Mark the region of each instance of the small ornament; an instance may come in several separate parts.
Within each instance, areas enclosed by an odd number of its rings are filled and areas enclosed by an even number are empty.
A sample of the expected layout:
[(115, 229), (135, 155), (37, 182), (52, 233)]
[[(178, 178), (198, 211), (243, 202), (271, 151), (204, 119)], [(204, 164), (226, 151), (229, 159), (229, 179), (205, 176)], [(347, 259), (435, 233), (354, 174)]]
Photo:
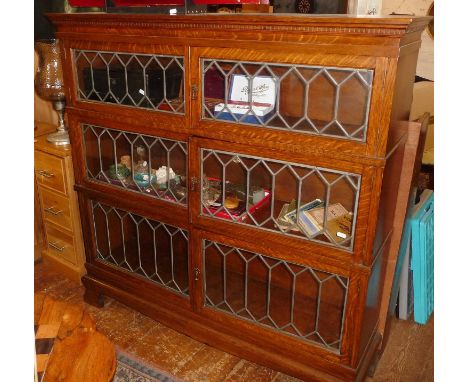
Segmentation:
[(156, 172), (156, 183), (159, 184), (167, 183), (169, 180), (177, 178), (176, 177), (176, 175), (172, 168), (164, 166), (161, 166)]
[(110, 165), (108, 173), (109, 173), (109, 177), (113, 179), (125, 180), (126, 178), (130, 176), (131, 172), (130, 171), (125, 165), (121, 164), (117, 164), (117, 168), (115, 165)]
[(132, 163), (130, 155), (124, 155), (120, 157), (120, 163), (125, 166), (129, 169), (131, 169), (132, 165)]

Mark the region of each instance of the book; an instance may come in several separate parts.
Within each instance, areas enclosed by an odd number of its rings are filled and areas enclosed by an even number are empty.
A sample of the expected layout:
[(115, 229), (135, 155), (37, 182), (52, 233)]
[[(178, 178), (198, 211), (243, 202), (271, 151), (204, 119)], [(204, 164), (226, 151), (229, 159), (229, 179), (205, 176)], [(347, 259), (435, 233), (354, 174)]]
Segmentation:
[(298, 224), (302, 231), (307, 236), (313, 236), (318, 233), (322, 230), (322, 227), (316, 223), (314, 219), (310, 219), (309, 211), (300, 211), (299, 215)]
[(298, 222), (296, 215), (298, 211), (299, 213), (323, 206), (323, 202), (319, 199), (314, 199), (316, 200), (307, 203), (303, 205), (298, 208), (295, 208), (291, 211), (285, 214), (285, 217), (290, 223), (295, 224)]
[(283, 230), (289, 231), (290, 230), (295, 231), (299, 231), (299, 229), (296, 224), (294, 224), (287, 220), (285, 216), (286, 214), (291, 212), (297, 209), (296, 201), (294, 199), (289, 203), (284, 203), (280, 212), (278, 216), (276, 226)]
[[(327, 211), (327, 222), (340, 217), (344, 215), (348, 214), (348, 212), (341, 203), (335, 203), (328, 206)], [(324, 211), (325, 209), (322, 205), (320, 208), (316, 208), (308, 214), (310, 219), (314, 219), (316, 226), (322, 227), (324, 220)]]
[[(337, 244), (349, 238), (351, 234), (352, 228), (352, 213), (346, 213), (348, 214), (342, 215), (337, 218), (327, 221), (326, 231), (332, 238)], [(313, 236), (322, 231), (323, 229), (323, 225), (317, 223), (315, 219), (311, 217), (311, 211), (305, 211), (300, 213), (298, 224), (302, 231), (308, 236)]]
[(222, 103), (217, 104), (214, 109), (215, 113), (222, 111), (224, 113), (228, 113), (229, 111), (234, 114), (237, 114), (240, 120), (241, 116), (250, 112), (250, 116), (254, 114), (259, 117), (265, 117), (273, 110), (273, 106), (269, 105), (268, 106), (264, 106), (244, 104), (239, 104), (231, 102), (226, 105)]
[(352, 227), (352, 214), (348, 213), (337, 218), (331, 220), (327, 222), (327, 226), (326, 229), (330, 236), (338, 243), (339, 243), (347, 239), (351, 235)]
[[(351, 233), (352, 218), (352, 214), (347, 211), (340, 203), (331, 204), (327, 209), (327, 225), (326, 230), (328, 234), (332, 236), (335, 241), (339, 243), (349, 237)], [(323, 223), (325, 207), (322, 205), (314, 208), (310, 208), (300, 211), (297, 224), (307, 236), (314, 236), (323, 230)]]

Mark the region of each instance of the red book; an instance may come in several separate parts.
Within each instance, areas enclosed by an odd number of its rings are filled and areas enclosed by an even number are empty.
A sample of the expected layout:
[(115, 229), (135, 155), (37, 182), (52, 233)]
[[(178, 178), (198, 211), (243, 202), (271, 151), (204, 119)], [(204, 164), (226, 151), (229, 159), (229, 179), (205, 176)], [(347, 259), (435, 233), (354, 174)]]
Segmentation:
[(68, 0), (69, 4), (73, 7), (104, 7), (105, 3), (105, 0)]

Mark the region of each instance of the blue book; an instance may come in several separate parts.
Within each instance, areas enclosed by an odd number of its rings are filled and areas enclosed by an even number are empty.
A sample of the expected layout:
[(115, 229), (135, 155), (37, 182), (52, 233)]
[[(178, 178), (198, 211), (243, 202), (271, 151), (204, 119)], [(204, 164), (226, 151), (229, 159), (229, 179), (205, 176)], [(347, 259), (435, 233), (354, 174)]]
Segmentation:
[(308, 211), (300, 211), (299, 216), (298, 225), (306, 235), (310, 236), (314, 235), (322, 230), (322, 227), (320, 227), (316, 225), (313, 219), (311, 219), (307, 212)]
[[(316, 208), (321, 207), (325, 204), (319, 199), (315, 199), (315, 200), (305, 204), (299, 207), (299, 214), (301, 214), (301, 212), (307, 211)], [(296, 217), (297, 209), (285, 214), (285, 218), (292, 223), (296, 224), (298, 222)]]

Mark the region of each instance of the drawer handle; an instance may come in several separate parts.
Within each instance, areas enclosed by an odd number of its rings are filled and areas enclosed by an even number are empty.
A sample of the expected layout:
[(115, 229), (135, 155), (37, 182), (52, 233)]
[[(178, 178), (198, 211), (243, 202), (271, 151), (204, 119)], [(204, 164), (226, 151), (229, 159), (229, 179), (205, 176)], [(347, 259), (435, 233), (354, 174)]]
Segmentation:
[(64, 252), (63, 251), (65, 248), (65, 246), (60, 247), (55, 243), (57, 242), (48, 242), (48, 245), (56, 250), (60, 252)]
[(38, 174), (42, 176), (47, 178), (51, 178), (55, 176), (55, 174), (53, 173), (48, 172), (44, 170), (40, 170), (39, 172), (38, 170)]
[(45, 208), (44, 211), (53, 215), (56, 216), (62, 213), (64, 211), (60, 210), (54, 210), (54, 208), (52, 205), (51, 207)]

